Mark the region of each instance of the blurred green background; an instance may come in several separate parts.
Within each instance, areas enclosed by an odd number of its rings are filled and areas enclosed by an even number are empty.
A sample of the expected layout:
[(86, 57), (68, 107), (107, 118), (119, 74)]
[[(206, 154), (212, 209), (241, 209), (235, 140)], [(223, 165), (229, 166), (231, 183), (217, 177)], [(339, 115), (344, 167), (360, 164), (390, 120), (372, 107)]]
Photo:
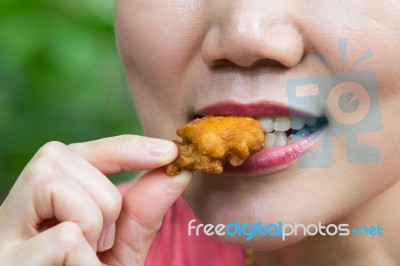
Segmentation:
[[(127, 87), (122, 68), (117, 52), (114, 36), (114, 27), (113, 0), (1, 0), (0, 5), (0, 201), (1, 203), (23, 168), (38, 149), (45, 143), (52, 140), (57, 140), (65, 143), (80, 142), (121, 134), (142, 134), (131, 101), (131, 97)], [(133, 173), (125, 173), (111, 177), (115, 183), (131, 177)]]

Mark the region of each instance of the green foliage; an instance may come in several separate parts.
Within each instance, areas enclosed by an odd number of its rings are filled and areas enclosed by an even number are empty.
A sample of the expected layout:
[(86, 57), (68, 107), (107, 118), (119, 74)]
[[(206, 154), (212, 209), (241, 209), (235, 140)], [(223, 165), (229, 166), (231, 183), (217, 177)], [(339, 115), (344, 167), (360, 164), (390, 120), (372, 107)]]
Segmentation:
[[(67, 1), (55, 0), (2, 0), (0, 4), (0, 202), (15, 181), (21, 171), (40, 146), (49, 141), (56, 140), (66, 143), (79, 142), (121, 134), (142, 134), (134, 111), (117, 52), (114, 36), (113, 15), (113, 0), (71, 0)], [(113, 181), (124, 179), (127, 175), (118, 175)]]

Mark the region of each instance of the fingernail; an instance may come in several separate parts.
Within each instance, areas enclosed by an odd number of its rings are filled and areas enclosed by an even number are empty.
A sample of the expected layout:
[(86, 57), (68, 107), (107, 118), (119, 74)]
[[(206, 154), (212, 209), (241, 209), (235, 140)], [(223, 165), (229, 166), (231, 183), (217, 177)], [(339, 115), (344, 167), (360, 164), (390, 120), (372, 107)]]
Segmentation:
[(185, 170), (186, 171), (183, 171), (178, 175), (171, 178), (175, 181), (174, 182), (184, 183), (182, 184), (188, 184), (190, 182), (193, 175), (193, 172)]
[[(113, 246), (115, 233), (115, 222), (114, 224), (107, 228), (103, 229), (103, 231), (102, 231), (98, 241), (98, 247), (97, 251), (102, 252), (109, 249)], [(109, 238), (112, 236), (112, 239)]]
[(107, 231), (107, 232), (104, 239), (103, 246), (103, 250), (107, 250), (111, 249), (114, 244), (115, 236), (116, 227), (115, 226), (115, 222)]
[(151, 154), (155, 156), (162, 157), (170, 154), (173, 155), (176, 153), (174, 152), (177, 148), (175, 144), (171, 141), (164, 140), (158, 139), (152, 139), (147, 141), (147, 146), (146, 144), (147, 151)]

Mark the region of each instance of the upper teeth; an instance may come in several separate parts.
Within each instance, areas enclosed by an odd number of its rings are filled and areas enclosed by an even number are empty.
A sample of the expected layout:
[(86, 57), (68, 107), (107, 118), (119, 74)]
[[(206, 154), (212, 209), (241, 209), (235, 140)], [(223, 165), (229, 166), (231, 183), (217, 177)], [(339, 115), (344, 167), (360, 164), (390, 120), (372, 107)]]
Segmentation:
[(305, 119), (301, 118), (295, 117), (291, 119), (291, 128), (297, 130), (299, 130), (303, 128), (305, 124)]
[(274, 119), (272, 118), (262, 118), (258, 119), (258, 120), (261, 125), (261, 128), (262, 126), (264, 132), (268, 133), (273, 131), (274, 129)]
[[(286, 117), (283, 116), (279, 117), (268, 117), (256, 118), (260, 123), (262, 128), (265, 133), (265, 147), (280, 146), (285, 145), (299, 138), (304, 137), (315, 131), (318, 126), (317, 123), (317, 118)], [(285, 131), (287, 131), (290, 129), (296, 133), (294, 134), (290, 134), (288, 137)]]
[(290, 129), (291, 125), (291, 123), (290, 118), (286, 117), (276, 117), (274, 120), (274, 130), (277, 131), (286, 131)]

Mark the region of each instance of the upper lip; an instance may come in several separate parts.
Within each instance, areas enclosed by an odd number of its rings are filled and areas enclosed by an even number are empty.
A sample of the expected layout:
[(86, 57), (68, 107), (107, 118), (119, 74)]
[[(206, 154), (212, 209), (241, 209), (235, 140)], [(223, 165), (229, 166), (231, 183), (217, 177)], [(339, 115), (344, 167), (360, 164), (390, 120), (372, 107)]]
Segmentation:
[(302, 110), (290, 108), (288, 105), (273, 102), (263, 101), (256, 102), (250, 103), (244, 103), (232, 101), (220, 101), (222, 102), (217, 102), (199, 109), (195, 113), (202, 116), (212, 115), (227, 116), (244, 116), (257, 118), (258, 117), (286, 116), (307, 117), (317, 117), (312, 114)]

